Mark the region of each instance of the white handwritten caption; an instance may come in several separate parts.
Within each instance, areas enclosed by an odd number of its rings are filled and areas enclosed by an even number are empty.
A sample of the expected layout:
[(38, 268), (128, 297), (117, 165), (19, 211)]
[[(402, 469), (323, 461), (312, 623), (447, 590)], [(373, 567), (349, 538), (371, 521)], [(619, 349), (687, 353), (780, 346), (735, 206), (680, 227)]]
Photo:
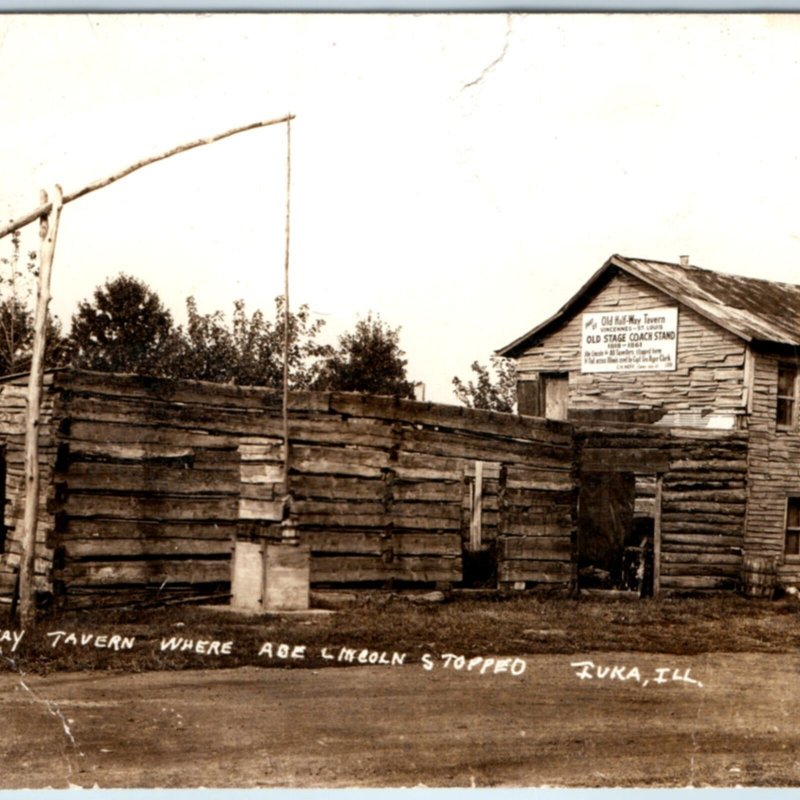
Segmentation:
[[(376, 650), (345, 646), (331, 647), (327, 646), (312, 650), (308, 645), (280, 642), (264, 641), (256, 654), (266, 660), (281, 662), (303, 662), (316, 655), (331, 666), (335, 664), (402, 666), (413, 661), (406, 652)], [(438, 668), (459, 672), (475, 673), (482, 675), (507, 673), (517, 677), (525, 672), (527, 664), (523, 658), (468, 656), (445, 652), (439, 656), (424, 652), (419, 660), (424, 670), (428, 672)], [(136, 636), (55, 630), (44, 633), (53, 648), (83, 648), (119, 651), (132, 651), (136, 643)], [(232, 640), (224, 641), (211, 638), (193, 638), (172, 636), (160, 638), (158, 649), (162, 653), (185, 652), (209, 656), (224, 656), (232, 654), (236, 643)], [(3, 641), (11, 644), (11, 652), (15, 652), (25, 634), (24, 630), (0, 629), (0, 653)]]
[(670, 667), (655, 668), (649, 677), (644, 677), (638, 667), (628, 667), (624, 665), (604, 665), (596, 664), (590, 660), (571, 662), (570, 666), (575, 670), (575, 675), (581, 680), (605, 680), (625, 682), (631, 681), (645, 687), (651, 683), (659, 685), (675, 682), (679, 682), (696, 685), (702, 689), (703, 683), (691, 677), (691, 669), (686, 667), (683, 671)]
[(15, 652), (24, 635), (24, 630), (18, 631), (7, 629), (0, 629), (0, 652), (2, 648), (2, 643), (6, 642), (11, 643), (11, 652)]

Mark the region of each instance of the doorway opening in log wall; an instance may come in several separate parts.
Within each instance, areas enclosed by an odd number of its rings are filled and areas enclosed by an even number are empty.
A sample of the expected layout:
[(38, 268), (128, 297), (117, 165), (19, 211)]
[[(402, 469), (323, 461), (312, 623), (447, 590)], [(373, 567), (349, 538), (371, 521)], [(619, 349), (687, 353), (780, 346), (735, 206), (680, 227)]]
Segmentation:
[(615, 590), (632, 592), (642, 596), (652, 596), (654, 581), (654, 543), (657, 490), (657, 475), (653, 473), (635, 473), (631, 471), (588, 471), (581, 474), (578, 508), (578, 532), (577, 549), (579, 589)]

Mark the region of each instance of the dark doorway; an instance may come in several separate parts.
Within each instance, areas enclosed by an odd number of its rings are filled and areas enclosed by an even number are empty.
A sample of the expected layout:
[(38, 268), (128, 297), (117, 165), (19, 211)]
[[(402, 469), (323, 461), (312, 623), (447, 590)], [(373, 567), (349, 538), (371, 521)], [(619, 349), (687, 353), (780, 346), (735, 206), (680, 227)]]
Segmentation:
[[(581, 472), (578, 512), (578, 588), (624, 590), (644, 596), (653, 594), (654, 576), (654, 549), (655, 529), (654, 504), (661, 500), (651, 500), (646, 515), (637, 509), (637, 481), (635, 473), (629, 471)], [(649, 501), (647, 494), (639, 500)]]

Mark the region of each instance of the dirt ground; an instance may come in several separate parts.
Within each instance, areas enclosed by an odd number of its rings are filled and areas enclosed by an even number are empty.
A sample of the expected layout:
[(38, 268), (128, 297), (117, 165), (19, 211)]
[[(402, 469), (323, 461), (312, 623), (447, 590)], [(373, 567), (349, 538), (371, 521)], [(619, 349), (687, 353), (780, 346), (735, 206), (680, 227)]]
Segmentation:
[[(41, 676), (0, 675), (0, 788), (85, 786), (116, 787), (520, 786), (541, 785), (575, 786), (800, 785), (800, 683), (797, 656), (781, 654), (713, 654), (696, 656), (608, 653), (586, 655), (526, 655), (523, 674), (455, 671), (438, 660), (430, 672), (420, 664), (295, 670), (253, 668), (138, 673), (63, 673)], [(599, 679), (598, 668), (624, 667)], [(571, 663), (589, 660), (595, 667), (574, 667)], [(581, 679), (579, 671), (596, 677)]]

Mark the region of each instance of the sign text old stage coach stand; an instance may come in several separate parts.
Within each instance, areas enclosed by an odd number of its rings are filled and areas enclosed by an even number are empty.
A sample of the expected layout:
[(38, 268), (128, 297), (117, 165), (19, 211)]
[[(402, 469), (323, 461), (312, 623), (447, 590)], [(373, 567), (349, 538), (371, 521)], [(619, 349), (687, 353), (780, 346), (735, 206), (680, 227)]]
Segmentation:
[(31, 366), (28, 384), (25, 436), (25, 497), (22, 554), (18, 577), (19, 614), (22, 626), (29, 629), (35, 625), (34, 569), (35, 537), (38, 513), (39, 481), (38, 435), (43, 379), (47, 310), (50, 299), (50, 279), (61, 213), (64, 205), (105, 187), (141, 168), (194, 148), (213, 143), (242, 132), (285, 123), (287, 132), (285, 246), (284, 271), (284, 340), (283, 395), (284, 481), (285, 495), (283, 517), (285, 539), (293, 539), (288, 498), (289, 451), (288, 408), (289, 283), (290, 197), (291, 175), (291, 121), (295, 118), (292, 113), (281, 117), (236, 127), (215, 135), (183, 144), (142, 160), (73, 192), (64, 193), (59, 185), (55, 185), (50, 198), (44, 190), (40, 196), (40, 205), (32, 211), (0, 228), (0, 239), (39, 219), (40, 225), (40, 265), (38, 277)]

